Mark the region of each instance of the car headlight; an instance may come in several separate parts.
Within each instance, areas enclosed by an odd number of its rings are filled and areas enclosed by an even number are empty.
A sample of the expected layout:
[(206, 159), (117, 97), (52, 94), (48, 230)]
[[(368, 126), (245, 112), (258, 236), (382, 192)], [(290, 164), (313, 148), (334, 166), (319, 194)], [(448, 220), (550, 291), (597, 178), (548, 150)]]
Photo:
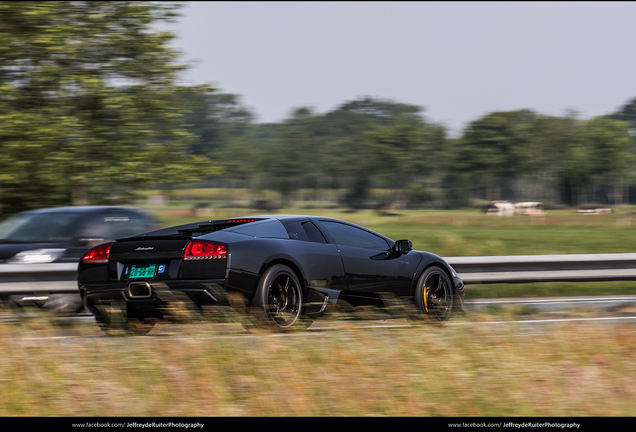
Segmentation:
[(11, 263), (23, 263), (27, 264), (38, 263), (49, 263), (54, 261), (61, 257), (65, 253), (65, 249), (59, 249), (38, 249), (23, 251), (17, 254), (11, 258), (8, 262)]

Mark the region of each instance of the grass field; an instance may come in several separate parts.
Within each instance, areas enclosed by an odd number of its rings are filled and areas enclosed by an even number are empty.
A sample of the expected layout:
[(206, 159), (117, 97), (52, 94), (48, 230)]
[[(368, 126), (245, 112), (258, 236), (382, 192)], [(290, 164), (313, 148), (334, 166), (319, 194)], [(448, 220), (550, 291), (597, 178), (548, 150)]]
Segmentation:
[[(278, 209), (275, 214), (307, 214), (338, 218), (362, 225), (395, 239), (407, 238), (412, 240), (416, 249), (431, 251), (441, 256), (466, 256), (598, 253), (621, 253), (636, 251), (636, 230), (632, 223), (636, 224), (636, 212), (630, 207), (602, 215), (580, 215), (571, 210), (554, 210), (543, 216), (516, 216), (508, 217), (488, 216), (477, 210), (403, 210), (393, 216), (382, 216), (377, 211), (365, 210), (354, 212), (335, 209), (290, 208)], [(187, 206), (148, 207), (157, 213), (166, 226), (215, 218), (232, 217), (259, 213), (249, 208), (216, 208), (197, 214)]]
[(362, 328), (351, 325), (340, 330), (301, 332), (285, 336), (263, 332), (250, 334), (216, 331), (214, 325), (185, 324), (156, 336), (124, 338), (98, 336), (93, 328), (75, 329), (76, 337), (59, 337), (60, 329), (38, 318), (11, 324), (0, 322), (0, 416), (154, 416), (199, 417), (302, 416), (540, 416), (636, 416), (636, 340), (633, 325), (565, 324), (535, 332), (522, 329), (525, 325), (496, 325), (487, 322), (502, 316), (474, 315), (442, 328), (426, 325), (396, 328)]

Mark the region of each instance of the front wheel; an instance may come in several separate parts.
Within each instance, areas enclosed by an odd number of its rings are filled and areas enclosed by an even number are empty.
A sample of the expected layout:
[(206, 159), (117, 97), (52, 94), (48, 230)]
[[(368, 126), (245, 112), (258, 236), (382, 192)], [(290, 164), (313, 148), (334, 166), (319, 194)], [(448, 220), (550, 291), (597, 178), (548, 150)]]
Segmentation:
[(287, 330), (293, 328), (306, 328), (310, 323), (301, 316), (302, 303), (303, 299), (301, 285), (299, 280), (294, 271), (284, 265), (274, 265), (266, 270), (261, 279), (255, 296), (253, 304), (259, 312), (264, 314), (263, 321), (277, 329), (282, 330)]
[(443, 324), (450, 318), (453, 305), (453, 296), (451, 280), (444, 270), (436, 266), (427, 268), (418, 281), (414, 301), (419, 310), (425, 314), (433, 323)]

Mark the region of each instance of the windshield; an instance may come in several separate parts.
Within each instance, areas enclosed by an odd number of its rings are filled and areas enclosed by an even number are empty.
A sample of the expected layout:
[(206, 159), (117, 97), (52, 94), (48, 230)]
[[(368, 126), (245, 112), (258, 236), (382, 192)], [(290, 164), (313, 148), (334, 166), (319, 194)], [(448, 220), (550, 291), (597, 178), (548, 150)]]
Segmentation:
[(16, 215), (0, 222), (0, 242), (54, 242), (67, 241), (73, 238), (79, 216), (81, 215), (68, 213), (50, 213), (46, 214), (28, 214)]

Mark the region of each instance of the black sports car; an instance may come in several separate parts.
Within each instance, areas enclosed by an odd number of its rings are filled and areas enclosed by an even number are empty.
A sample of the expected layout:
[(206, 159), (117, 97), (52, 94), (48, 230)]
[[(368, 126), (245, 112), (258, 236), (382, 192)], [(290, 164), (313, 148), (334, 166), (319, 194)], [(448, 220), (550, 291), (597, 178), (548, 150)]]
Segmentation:
[(386, 309), (388, 297), (400, 303), (415, 305), (419, 313), (438, 323), (446, 322), (453, 311), (462, 311), (465, 286), (450, 265), (434, 254), (412, 250), (412, 243), (408, 240), (395, 241), (358, 225), (325, 217), (290, 215), (244, 217), (194, 223), (158, 230), (99, 245), (87, 251), (80, 261), (78, 272), (79, 289), (86, 306), (104, 328), (113, 324), (110, 311), (116, 308), (123, 312), (124, 327), (136, 333), (148, 332), (157, 320), (165, 317), (167, 302), (177, 294), (199, 307), (226, 304), (239, 292), (253, 310), (258, 310), (273, 328), (286, 329), (307, 325), (326, 310), (327, 306), (342, 303), (352, 306), (371, 305)]

